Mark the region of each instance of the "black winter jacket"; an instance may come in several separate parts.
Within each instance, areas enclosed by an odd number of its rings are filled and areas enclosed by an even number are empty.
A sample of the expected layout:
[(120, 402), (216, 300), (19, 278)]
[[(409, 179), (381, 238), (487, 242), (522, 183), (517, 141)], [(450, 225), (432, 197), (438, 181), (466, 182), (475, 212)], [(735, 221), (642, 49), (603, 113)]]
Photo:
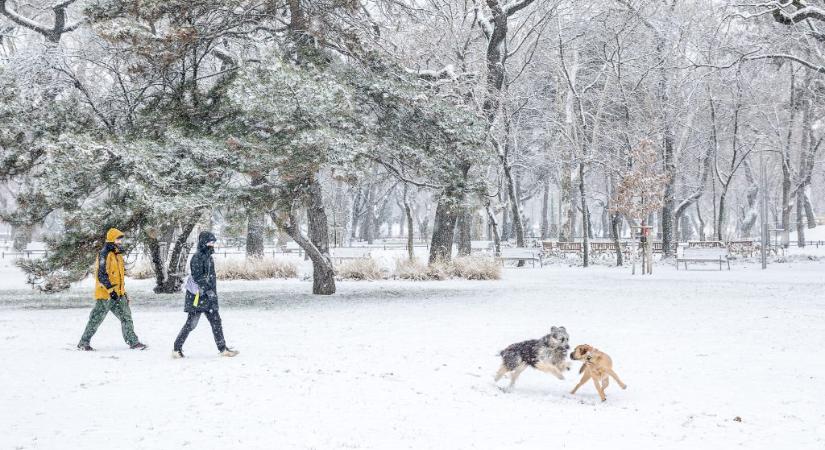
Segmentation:
[(199, 235), (197, 252), (193, 256), (190, 261), (190, 273), (194, 280), (198, 284), (200, 291), (200, 295), (198, 301), (198, 305), (194, 305), (195, 295), (187, 291), (185, 298), (184, 312), (188, 312), (216, 311), (219, 309), (218, 298), (216, 288), (216, 274), (212, 255), (215, 249), (206, 245), (207, 243), (217, 241), (213, 233), (204, 231)]

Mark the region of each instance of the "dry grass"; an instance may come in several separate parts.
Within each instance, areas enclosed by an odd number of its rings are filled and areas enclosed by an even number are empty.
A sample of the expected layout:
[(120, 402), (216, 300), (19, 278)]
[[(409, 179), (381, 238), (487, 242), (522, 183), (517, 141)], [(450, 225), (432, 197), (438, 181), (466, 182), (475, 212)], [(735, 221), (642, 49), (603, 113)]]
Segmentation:
[(484, 280), (501, 279), (501, 267), (494, 258), (483, 256), (467, 256), (459, 257), (449, 261), (437, 261), (430, 265), (426, 265), (415, 260), (402, 259), (396, 260), (396, 274), (399, 278), (417, 281), (430, 280), (444, 280), (452, 278), (461, 278), (471, 280)]
[(432, 279), (428, 273), (428, 269), (427, 265), (421, 263), (416, 260), (410, 260), (406, 258), (401, 259), (397, 259), (396, 262), (395, 272), (396, 276), (402, 279), (406, 279), (416, 281), (422, 281)]
[(295, 263), (272, 258), (252, 258), (243, 260), (229, 259), (216, 259), (215, 264), (216, 274), (219, 279), (228, 280), (253, 280), (277, 278), (296, 278), (298, 275), (297, 265)]
[(371, 258), (358, 258), (356, 259), (346, 260), (336, 267), (336, 273), (340, 279), (363, 280), (376, 280), (388, 278), (388, 272), (381, 268), (375, 259)]
[(501, 266), (494, 258), (485, 256), (467, 256), (455, 258), (452, 262), (452, 272), (453, 276), (470, 280), (496, 280), (501, 278)]

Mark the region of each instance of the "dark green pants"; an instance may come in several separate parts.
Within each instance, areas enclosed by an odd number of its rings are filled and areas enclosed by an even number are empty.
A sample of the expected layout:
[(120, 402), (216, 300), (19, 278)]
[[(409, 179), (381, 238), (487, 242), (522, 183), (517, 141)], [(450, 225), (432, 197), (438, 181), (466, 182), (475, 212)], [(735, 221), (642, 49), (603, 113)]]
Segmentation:
[(109, 300), (96, 300), (95, 305), (90, 314), (88, 322), (79, 344), (89, 344), (91, 339), (96, 332), (109, 311), (110, 311), (120, 320), (123, 337), (126, 343), (131, 346), (137, 344), (139, 341), (134, 331), (133, 323), (130, 309), (128, 303), (124, 297), (115, 301)]

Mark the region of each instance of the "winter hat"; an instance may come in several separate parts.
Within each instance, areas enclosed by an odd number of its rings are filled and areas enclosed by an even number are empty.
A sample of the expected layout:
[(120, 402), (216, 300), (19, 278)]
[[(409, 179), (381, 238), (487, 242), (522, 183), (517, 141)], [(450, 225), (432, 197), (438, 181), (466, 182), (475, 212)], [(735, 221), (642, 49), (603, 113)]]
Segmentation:
[(106, 238), (106, 242), (109, 243), (113, 243), (116, 239), (124, 237), (124, 233), (119, 230), (115, 228), (111, 228), (107, 231)]

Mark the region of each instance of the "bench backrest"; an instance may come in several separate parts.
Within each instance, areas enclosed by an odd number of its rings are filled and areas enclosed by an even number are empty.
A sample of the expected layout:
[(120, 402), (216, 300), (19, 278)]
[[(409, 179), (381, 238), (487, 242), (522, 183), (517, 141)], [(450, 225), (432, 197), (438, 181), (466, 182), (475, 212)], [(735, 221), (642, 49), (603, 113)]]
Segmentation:
[(688, 259), (692, 258), (701, 259), (723, 259), (728, 256), (728, 250), (724, 247), (709, 247), (705, 248), (699, 247), (686, 247), (683, 251), (683, 258)]
[(340, 247), (331, 249), (331, 253), (332, 257), (345, 258), (366, 258), (370, 257), (370, 253), (371, 249), (366, 247)]
[(594, 242), (590, 244), (591, 246), (591, 250), (596, 251), (616, 251), (616, 244), (612, 242)]
[(557, 249), (561, 251), (573, 251), (578, 252), (582, 251), (582, 243), (578, 242), (559, 242), (555, 244)]
[(500, 256), (504, 258), (515, 258), (519, 257), (528, 258), (535, 258), (536, 254), (533, 250), (525, 248), (502, 248)]
[(725, 244), (719, 241), (688, 241), (688, 248), (724, 248)]

